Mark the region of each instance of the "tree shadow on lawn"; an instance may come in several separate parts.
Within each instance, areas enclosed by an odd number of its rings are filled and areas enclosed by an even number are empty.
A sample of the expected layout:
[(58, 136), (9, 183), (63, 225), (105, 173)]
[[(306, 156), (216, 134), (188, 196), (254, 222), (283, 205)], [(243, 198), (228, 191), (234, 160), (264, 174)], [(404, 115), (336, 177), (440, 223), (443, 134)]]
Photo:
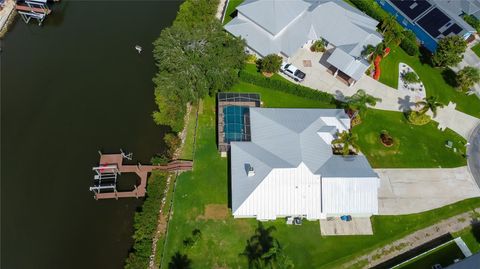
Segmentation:
[(457, 75), (456, 74), (453, 70), (449, 68), (445, 68), (442, 72), (442, 76), (446, 83), (453, 87), (458, 87), (458, 84), (456, 79)]
[(419, 57), (418, 55), (421, 64), (424, 65), (426, 65), (425, 64), (430, 66), (433, 67), (433, 63), (432, 58), (433, 54), (426, 48), (423, 46), (420, 47), (420, 52)]

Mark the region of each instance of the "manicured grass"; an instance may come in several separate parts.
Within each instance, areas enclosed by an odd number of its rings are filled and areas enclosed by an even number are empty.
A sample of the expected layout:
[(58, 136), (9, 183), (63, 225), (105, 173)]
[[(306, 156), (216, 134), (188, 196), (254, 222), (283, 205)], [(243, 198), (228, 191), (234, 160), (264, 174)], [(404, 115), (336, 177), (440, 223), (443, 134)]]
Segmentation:
[(455, 242), (451, 242), (434, 250), (411, 261), (400, 266), (395, 268), (401, 269), (399, 268), (406, 269), (431, 269), (434, 264), (441, 264), (444, 268), (454, 263), (454, 259), (462, 259), (465, 257), (460, 249)]
[[(203, 111), (199, 116), (198, 138), (195, 154), (194, 170), (180, 175), (174, 195), (173, 216), (170, 223), (163, 265), (166, 269), (171, 256), (177, 251), (187, 254), (192, 261), (192, 268), (247, 268), (247, 259), (239, 254), (243, 251), (247, 240), (253, 233), (257, 222), (252, 219), (232, 219), (230, 209), (225, 216), (214, 219), (204, 217), (206, 205), (222, 205), (227, 208), (228, 195), (227, 159), (220, 157), (217, 151), (215, 137), (215, 103), (213, 98), (205, 98)], [(480, 199), (470, 199), (449, 206), (419, 214), (399, 216), (372, 216), (374, 236), (352, 236), (324, 237), (320, 235), (319, 222), (305, 222), (300, 226), (287, 226), (283, 219), (266, 223), (266, 226), (274, 225), (277, 230), (273, 234), (283, 245), (287, 254), (295, 264), (295, 268), (335, 268), (368, 251), (389, 243), (414, 231), (436, 223), (440, 220), (472, 209), (480, 206)], [(281, 97), (284, 93), (266, 89), (257, 89), (240, 83), (235, 90), (247, 89), (246, 91), (258, 90), (267, 106), (287, 106), (287, 99)], [(202, 236), (192, 247), (185, 247), (182, 242), (189, 237), (194, 229), (200, 229)]]
[(229, 0), (229, 2), (226, 10), (225, 17), (223, 23), (224, 25), (231, 21), (233, 19), (232, 16), (237, 6), (243, 2), (245, 0)]
[(380, 82), (381, 82), (396, 89), (398, 85), (398, 77), (399, 63), (401, 62), (405, 63), (414, 69), (424, 84), (427, 92), (427, 96), (438, 96), (440, 101), (447, 104), (451, 101), (457, 104), (456, 109), (476, 117), (480, 117), (480, 99), (475, 95), (468, 96), (464, 93), (459, 92), (447, 83), (442, 75), (443, 69), (438, 68), (434, 68), (425, 63), (421, 63), (418, 57), (412, 57), (405, 53), (400, 47), (397, 47), (392, 49), (390, 53), (381, 63), (381, 73)]
[[(353, 132), (358, 134), (359, 139), (358, 143), (362, 152), (366, 155), (373, 168), (412, 168), (435, 167), (456, 167), (466, 165), (466, 159), (460, 154), (465, 151), (466, 140), (448, 128), (443, 132), (437, 129), (438, 123), (432, 121), (428, 124), (423, 126), (416, 126), (408, 123), (403, 113), (369, 109), (365, 115), (362, 115), (362, 123), (353, 128)], [(385, 147), (380, 141), (380, 135), (382, 130), (386, 130), (394, 139), (394, 145), (390, 147)], [(454, 145), (457, 149), (457, 153), (444, 146), (447, 140), (453, 141)]]
[(294, 95), (286, 93), (271, 89), (261, 87), (251, 84), (243, 82), (240, 82), (232, 87), (231, 91), (238, 92), (244, 92), (259, 93), (264, 106), (268, 107), (289, 108), (335, 108), (335, 105), (315, 100), (307, 99)]
[(480, 252), (480, 226), (478, 225), (477, 225), (474, 227), (471, 226), (459, 232), (453, 234), (454, 237), (461, 237), (473, 254), (474, 253)]
[(478, 43), (478, 44), (473, 47), (472, 48), (472, 52), (473, 50), (475, 54), (480, 57), (480, 43)]

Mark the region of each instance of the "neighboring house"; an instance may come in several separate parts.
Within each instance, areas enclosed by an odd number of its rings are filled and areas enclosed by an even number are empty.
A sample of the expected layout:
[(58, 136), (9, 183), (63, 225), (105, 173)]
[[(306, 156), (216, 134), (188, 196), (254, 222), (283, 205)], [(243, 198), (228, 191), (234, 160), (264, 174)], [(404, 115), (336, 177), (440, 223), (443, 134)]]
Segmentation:
[(444, 1), (439, 1), (439, 5), (440, 4), (447, 10), (459, 16), (464, 15), (471, 15), (475, 17), (480, 20), (480, 0), (442, 0)]
[(364, 155), (348, 156), (333, 155), (331, 143), (337, 133), (350, 129), (350, 119), (342, 109), (282, 109), (249, 107), (250, 141), (230, 141), (230, 158), (232, 211), (235, 218), (255, 218), (259, 220), (273, 220), (279, 217), (304, 217), (310, 220), (324, 219), (330, 216), (350, 215), (354, 217), (368, 217), (378, 213), (378, 190), (380, 182), (378, 176), (372, 169)]
[(334, 74), (342, 76), (351, 85), (358, 81), (371, 64), (362, 57), (361, 53), (367, 45), (377, 46), (382, 40), (381, 35), (376, 31), (377, 21), (367, 16), (360, 11), (347, 4), (342, 0), (319, 0), (315, 1), (295, 0), (247, 0), (237, 7), (237, 16), (224, 27), (231, 34), (245, 39), (251, 53), (255, 53), (262, 57), (269, 54), (279, 54), (287, 58), (293, 56), (301, 47), (310, 47), (314, 41), (322, 39), (334, 48), (326, 62), (335, 67)]
[(426, 0), (376, 0), (384, 10), (394, 15), (399, 23), (406, 28), (412, 30), (423, 45), (432, 52), (436, 50), (438, 41), (447, 36), (454, 35), (458, 35), (466, 40), (470, 38), (476, 31), (460, 17), (459, 11), (453, 11), (455, 5), (447, 2), (460, 2), (463, 0), (444, 0), (440, 1)]

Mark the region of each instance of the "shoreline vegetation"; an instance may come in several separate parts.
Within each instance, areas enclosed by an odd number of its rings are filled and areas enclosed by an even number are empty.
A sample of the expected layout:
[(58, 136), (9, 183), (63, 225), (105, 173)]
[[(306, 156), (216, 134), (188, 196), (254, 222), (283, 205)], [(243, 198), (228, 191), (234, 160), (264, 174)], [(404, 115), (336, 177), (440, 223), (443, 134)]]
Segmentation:
[[(153, 157), (152, 161), (162, 162), (171, 159), (193, 159), (195, 148), (195, 137), (198, 113), (202, 110), (202, 98), (206, 96), (214, 96), (217, 92), (227, 90), (238, 81), (238, 72), (243, 68), (246, 57), (244, 50), (245, 43), (223, 31), (222, 23), (215, 17), (220, 2), (216, 0), (187, 0), (181, 6), (171, 27), (163, 29), (159, 37), (154, 43), (154, 57), (158, 72), (153, 79), (155, 86), (155, 101), (159, 109), (153, 113), (153, 119), (157, 124), (170, 126), (170, 130), (163, 138), (167, 146), (166, 152), (161, 155)], [(172, 202), (178, 175), (154, 172), (149, 178), (147, 189), (147, 195), (141, 208), (136, 212), (134, 220), (134, 244), (125, 262), (125, 268), (156, 268), (164, 259), (169, 261), (170, 257), (163, 257), (164, 248), (168, 226), (168, 220), (172, 213)], [(179, 253), (177, 257), (183, 257)]]

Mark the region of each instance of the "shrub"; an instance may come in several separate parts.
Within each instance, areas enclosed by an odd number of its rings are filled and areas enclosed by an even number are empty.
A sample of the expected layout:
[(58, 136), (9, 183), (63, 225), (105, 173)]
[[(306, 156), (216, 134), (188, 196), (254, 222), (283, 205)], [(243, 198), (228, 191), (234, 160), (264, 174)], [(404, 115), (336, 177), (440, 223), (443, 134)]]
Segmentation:
[(173, 157), (174, 154), (180, 145), (182, 141), (181, 140), (178, 136), (178, 135), (172, 133), (168, 133), (164, 135), (164, 140), (167, 146), (167, 156), (169, 157)]
[(414, 125), (424, 125), (430, 122), (431, 121), (431, 117), (428, 115), (424, 113), (421, 113), (417, 111), (409, 111), (407, 115), (408, 122)]
[(295, 95), (328, 103), (333, 103), (334, 99), (332, 95), (328, 93), (316, 90), (300, 85), (281, 80), (268, 78), (254, 74), (246, 72), (242, 70), (239, 73), (240, 80), (245, 81), (243, 82), (254, 84), (263, 87), (267, 88), (281, 91)]
[(282, 63), (282, 59), (283, 58), (278, 55), (274, 54), (270, 54), (261, 59), (260, 58), (257, 62), (260, 71), (264, 73), (274, 73), (278, 72), (280, 68)]
[(413, 41), (405, 38), (401, 41), (400, 46), (407, 54), (411, 56), (415, 56), (419, 54), (419, 47), (416, 41), (417, 40)]
[(325, 42), (322, 40), (316, 40), (309, 49), (313, 52), (324, 52), (325, 50)]
[(148, 266), (152, 249), (152, 242), (153, 236), (157, 227), (157, 221), (162, 199), (163, 199), (167, 181), (168, 174), (157, 170), (152, 172), (152, 173), (148, 180), (147, 191), (147, 196), (142, 206), (142, 210), (135, 213), (134, 220), (134, 227), (135, 231), (133, 235), (134, 243), (132, 248), (132, 252), (130, 252), (125, 264), (125, 269), (147, 268)]
[(254, 54), (248, 54), (246, 58), (246, 62), (249, 63), (253, 64), (257, 62), (257, 56)]
[(405, 73), (402, 77), (403, 80), (408, 83), (416, 83), (420, 81), (418, 75), (416, 73), (412, 72), (409, 72)]
[(465, 22), (466, 22), (474, 28), (475, 28), (477, 32), (480, 32), (480, 20), (479, 20), (475, 17), (471, 15), (464, 15), (463, 18)]
[(152, 164), (153, 165), (164, 165), (168, 164), (169, 160), (169, 158), (165, 155), (155, 155), (157, 156), (153, 156), (150, 161)]
[(380, 138), (383, 145), (387, 147), (389, 147), (393, 145), (394, 144), (394, 140), (392, 136), (391, 136), (387, 130), (382, 130), (380, 134)]
[(377, 3), (372, 0), (363, 0), (359, 1), (349, 1), (359, 9), (371, 17), (380, 22), (384, 20), (388, 15), (388, 13), (381, 8)]

